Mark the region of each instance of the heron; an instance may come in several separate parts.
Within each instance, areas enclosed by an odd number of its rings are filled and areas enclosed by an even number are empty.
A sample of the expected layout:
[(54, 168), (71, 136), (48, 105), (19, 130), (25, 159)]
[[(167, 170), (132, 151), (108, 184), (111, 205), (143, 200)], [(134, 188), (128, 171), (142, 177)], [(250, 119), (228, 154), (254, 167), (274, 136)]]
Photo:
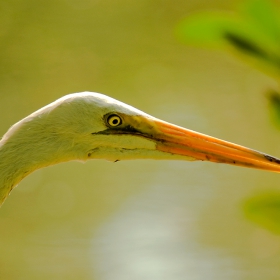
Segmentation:
[(133, 107), (100, 93), (87, 92), (68, 94), (38, 110), (14, 124), (4, 135), (0, 141), (0, 206), (18, 183), (35, 170), (52, 165), (73, 160), (84, 161), (92, 159), (104, 159), (115, 162), (121, 160), (142, 159), (204, 161), (229, 164), (266, 170), (280, 172), (280, 160), (269, 155), (232, 143), (171, 124), (147, 114)]

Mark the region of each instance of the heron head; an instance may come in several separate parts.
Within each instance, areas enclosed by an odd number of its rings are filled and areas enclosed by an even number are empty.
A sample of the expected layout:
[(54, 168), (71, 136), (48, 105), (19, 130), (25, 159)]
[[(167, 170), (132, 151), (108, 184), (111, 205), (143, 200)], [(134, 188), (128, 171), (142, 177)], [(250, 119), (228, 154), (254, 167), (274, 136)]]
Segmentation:
[(169, 159), (192, 160), (204, 160), (270, 170), (275, 171), (280, 171), (280, 161), (274, 157), (234, 144), (196, 132), (162, 121), (126, 104), (104, 95), (97, 93), (84, 92), (65, 96), (49, 106), (55, 108), (52, 115), (58, 121), (54, 124), (68, 142), (69, 149), (73, 152), (75, 158), (83, 160), (92, 159), (104, 159), (115, 161), (129, 159)]
[(115, 161), (130, 159), (169, 159), (192, 160), (204, 160), (276, 171), (280, 171), (280, 160), (268, 155), (234, 144), (180, 127), (160, 120), (126, 104), (99, 93), (84, 92), (67, 95), (33, 113), (12, 127), (4, 136), (1, 142), (16, 139), (17, 150), (24, 146), (34, 150), (34, 156), (39, 163), (44, 156), (43, 165), (72, 160), (104, 159)]

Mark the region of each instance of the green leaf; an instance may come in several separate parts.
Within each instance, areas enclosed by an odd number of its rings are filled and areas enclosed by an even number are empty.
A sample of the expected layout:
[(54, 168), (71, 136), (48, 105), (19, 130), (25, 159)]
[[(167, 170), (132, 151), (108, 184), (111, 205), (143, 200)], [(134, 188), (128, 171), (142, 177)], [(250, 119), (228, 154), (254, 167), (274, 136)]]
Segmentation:
[(266, 52), (266, 51), (261, 48), (258, 43), (254, 42), (254, 41), (247, 38), (246, 37), (248, 36), (245, 36), (236, 32), (227, 31), (224, 35), (224, 39), (226, 40), (239, 51), (249, 55), (257, 57), (261, 59), (268, 60), (269, 56)]
[(179, 25), (178, 30), (179, 37), (184, 41), (189, 43), (193, 43), (205, 46), (227, 47), (228, 43), (238, 50), (247, 54), (263, 56), (270, 48), (271, 43), (266, 34), (260, 31), (258, 27), (251, 22), (230, 14), (213, 12), (203, 12), (205, 13), (200, 13), (187, 18)]
[(180, 23), (177, 30), (177, 34), (182, 41), (201, 45), (214, 46), (224, 45), (224, 40), (223, 36), (226, 30), (234, 27), (237, 22), (236, 18), (229, 14), (220, 13), (214, 12), (201, 12), (203, 13), (196, 14), (187, 18)]
[(177, 30), (177, 33), (181, 40), (185, 42), (206, 47), (216, 47), (231, 51), (238, 55), (241, 59), (245, 59), (249, 63), (270, 75), (277, 75), (279, 78), (280, 66), (280, 14), (276, 9), (265, 0), (251, 0), (244, 3), (239, 16), (227, 13), (209, 11), (196, 14), (187, 18), (181, 22)]
[(269, 105), (270, 113), (272, 121), (275, 125), (276, 127), (280, 128), (280, 95), (275, 91), (271, 91), (268, 93)]
[(280, 234), (280, 193), (266, 193), (249, 199), (245, 202), (244, 209), (245, 215), (248, 219), (262, 227), (273, 232), (273, 233)]
[[(249, 19), (259, 28), (260, 28), (263, 33), (270, 37), (271, 41), (278, 44), (280, 43), (280, 13), (278, 9), (272, 5), (269, 1), (261, 0), (252, 0), (248, 1), (245, 1), (241, 7), (240, 10), (243, 15)], [(277, 47), (279, 51), (279, 44)]]

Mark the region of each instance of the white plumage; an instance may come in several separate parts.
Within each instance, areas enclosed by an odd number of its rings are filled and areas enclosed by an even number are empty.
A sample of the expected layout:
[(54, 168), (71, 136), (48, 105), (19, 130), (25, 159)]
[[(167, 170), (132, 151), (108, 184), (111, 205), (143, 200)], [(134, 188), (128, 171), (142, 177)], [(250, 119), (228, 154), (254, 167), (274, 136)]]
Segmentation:
[(126, 104), (99, 93), (84, 92), (67, 95), (33, 113), (12, 126), (0, 141), (0, 206), (10, 192), (22, 179), (35, 170), (44, 167), (58, 163), (72, 160), (105, 159), (113, 161), (128, 159), (162, 159), (207, 160), (263, 169), (279, 172), (280, 168), (279, 160), (270, 156), (227, 142), (164, 122)]

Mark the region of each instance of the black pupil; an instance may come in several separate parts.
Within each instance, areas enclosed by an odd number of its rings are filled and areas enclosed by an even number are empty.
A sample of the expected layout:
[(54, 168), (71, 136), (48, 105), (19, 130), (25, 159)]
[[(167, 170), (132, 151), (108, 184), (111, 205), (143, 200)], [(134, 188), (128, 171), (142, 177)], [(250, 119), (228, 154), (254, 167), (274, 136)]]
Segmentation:
[(114, 119), (113, 119), (112, 123), (116, 125), (117, 123), (118, 125), (118, 121), (119, 122), (117, 118), (116, 118)]

